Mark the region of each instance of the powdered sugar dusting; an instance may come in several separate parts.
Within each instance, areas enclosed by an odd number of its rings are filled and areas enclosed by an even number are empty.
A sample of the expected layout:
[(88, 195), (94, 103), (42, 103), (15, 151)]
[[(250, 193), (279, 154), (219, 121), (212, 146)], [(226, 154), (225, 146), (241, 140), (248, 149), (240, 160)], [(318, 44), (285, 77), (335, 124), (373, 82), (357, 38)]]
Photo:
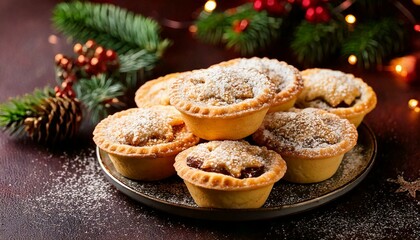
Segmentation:
[(200, 169), (224, 169), (230, 173), (233, 177), (239, 178), (241, 175), (241, 171), (247, 168), (260, 167), (264, 166), (269, 167), (270, 163), (270, 158), (267, 157), (266, 150), (256, 146), (253, 146), (244, 141), (215, 141), (197, 145), (189, 154), (186, 158), (199, 159), (201, 163)]
[(182, 84), (179, 84), (179, 88), (177, 92), (182, 95), (180, 97), (186, 100), (195, 102), (197, 104), (216, 106), (224, 106), (241, 102), (256, 98), (268, 91), (272, 88), (270, 81), (263, 75), (252, 69), (228, 68), (214, 67), (208, 69), (198, 70), (193, 72), (182, 79)]
[(169, 142), (173, 140), (174, 136), (170, 122), (171, 119), (167, 117), (168, 114), (154, 110), (154, 108), (147, 109), (142, 109), (137, 111), (133, 111), (129, 114), (124, 115), (118, 118), (114, 118), (113, 124), (108, 124), (106, 131), (110, 141), (122, 144), (126, 144), (136, 146), (145, 146), (158, 143)]
[[(334, 115), (326, 113), (317, 109), (307, 108), (306, 109), (286, 112), (274, 112), (266, 116), (262, 125), (253, 138), (261, 145), (264, 145), (271, 149), (275, 150), (281, 154), (296, 155), (305, 155), (310, 158), (318, 156), (321, 149), (331, 149), (331, 156), (340, 154), (344, 149), (338, 146), (345, 140), (356, 143), (357, 134), (356, 130), (352, 131), (346, 131), (353, 126), (347, 122)], [(352, 145), (347, 148), (350, 149)]]
[[(280, 113), (271, 115), (265, 121), (274, 125), (267, 126), (263, 134), (272, 135), (270, 136), (279, 138), (280, 142), (286, 145), (287, 148), (293, 148), (292, 151), (304, 148), (324, 148), (337, 143), (340, 141), (340, 125), (337, 124), (333, 125), (329, 125), (330, 121), (326, 122), (322, 115), (314, 114), (310, 114), (315, 111), (312, 109), (307, 109), (300, 112), (291, 112), (287, 114)], [(272, 116), (282, 115), (282, 117), (274, 117)]]
[[(58, 171), (51, 172), (49, 176), (43, 179), (44, 183), (43, 190), (40, 194), (28, 198), (25, 203), (22, 210), (28, 219), (37, 218), (33, 222), (33, 228), (44, 228), (46, 224), (51, 224), (51, 219), (54, 219), (55, 225), (49, 226), (57, 231), (56, 235), (62, 237), (68, 235), (75, 237), (72, 232), (65, 232), (69, 229), (64, 228), (69, 222), (85, 234), (82, 236), (95, 238), (99, 235), (106, 235), (107, 231), (111, 231), (107, 226), (116, 221), (116, 216), (124, 216), (117, 221), (126, 222), (126, 225), (122, 224), (117, 235), (123, 236), (129, 233), (129, 231), (137, 226), (142, 218), (150, 217), (147, 212), (142, 211), (143, 207), (140, 205), (133, 205), (108, 182), (102, 172), (97, 161), (94, 149), (86, 149), (76, 155), (68, 155), (64, 152), (60, 159), (62, 166)], [(30, 178), (38, 178), (38, 176), (46, 176), (40, 174), (41, 169), (46, 167), (44, 161), (36, 159), (31, 162), (37, 165), (39, 170), (32, 172)], [(24, 184), (31, 185), (30, 181)], [(116, 232), (116, 227), (112, 229)]]
[(361, 96), (361, 92), (357, 84), (354, 80), (354, 76), (351, 74), (346, 74), (340, 71), (336, 71), (328, 69), (310, 69), (302, 72), (302, 76), (305, 82), (305, 88), (303, 94), (306, 101), (310, 101), (314, 100), (318, 98), (323, 100), (327, 102), (330, 106), (335, 107), (341, 103), (346, 103), (349, 107), (357, 98)]
[[(319, 183), (309, 184), (299, 184), (291, 183), (281, 180), (275, 184), (263, 208), (280, 208), (285, 205), (291, 205), (317, 198), (336, 190), (344, 186), (364, 172), (372, 160), (372, 149), (359, 143), (356, 147), (344, 155), (342, 162), (336, 173), (331, 178)], [(156, 182), (143, 182), (133, 181), (123, 177), (117, 173), (108, 157), (104, 154), (102, 161), (110, 173), (125, 185), (129, 186), (135, 191), (139, 192), (146, 197), (172, 204), (188, 207), (197, 207), (191, 197), (185, 185), (179, 177), (175, 177)], [(197, 146), (208, 148), (210, 146), (202, 144)], [(202, 148), (203, 153), (208, 151)]]
[(303, 84), (299, 81), (295, 82), (297, 77), (294, 67), (283, 62), (278, 61), (273, 59), (263, 58), (262, 59), (253, 57), (249, 59), (243, 58), (239, 59), (239, 60), (234, 66), (251, 69), (255, 69), (268, 77), (274, 84), (277, 93), (284, 91), (289, 88), (294, 87), (295, 84)]

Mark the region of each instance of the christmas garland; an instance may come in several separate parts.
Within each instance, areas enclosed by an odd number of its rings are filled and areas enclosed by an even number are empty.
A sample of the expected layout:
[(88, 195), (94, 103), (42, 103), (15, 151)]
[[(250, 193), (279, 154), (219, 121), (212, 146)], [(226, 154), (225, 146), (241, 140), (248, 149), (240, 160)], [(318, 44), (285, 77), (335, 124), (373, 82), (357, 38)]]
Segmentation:
[[(307, 67), (318, 65), (339, 57), (346, 59), (350, 56), (357, 60), (358, 66), (368, 68), (379, 66), (392, 56), (402, 52), (405, 48), (408, 32), (404, 25), (396, 15), (397, 10), (394, 1), (366, 0), (343, 1), (313, 0), (304, 0), (300, 1), (288, 0), (254, 0), (252, 4), (248, 3), (222, 12), (213, 11), (209, 13), (205, 9), (196, 22), (196, 37), (203, 42), (214, 44), (224, 44), (227, 48), (231, 48), (244, 55), (251, 55), (256, 54), (268, 46), (280, 42), (290, 49), (300, 64)], [(357, 23), (353, 22), (357, 19), (352, 15), (347, 15), (352, 12), (358, 13)], [(347, 16), (354, 19), (346, 19)]]
[(147, 75), (155, 66), (170, 43), (168, 40), (161, 40), (159, 36), (160, 27), (155, 21), (132, 13), (110, 4), (96, 4), (83, 2), (59, 3), (53, 11), (53, 23), (57, 30), (76, 42), (74, 46), (74, 56), (65, 56), (59, 53), (55, 57), (55, 63), (56, 79), (59, 85), (54, 88), (46, 87), (42, 90), (35, 89), (33, 93), (13, 98), (7, 102), (0, 104), (0, 126), (12, 135), (27, 135), (35, 141), (48, 144), (56, 144), (71, 138), (76, 134), (82, 122), (84, 116), (88, 116), (91, 121), (95, 123), (117, 109), (126, 106), (126, 100), (127, 92), (137, 86), (137, 81)]

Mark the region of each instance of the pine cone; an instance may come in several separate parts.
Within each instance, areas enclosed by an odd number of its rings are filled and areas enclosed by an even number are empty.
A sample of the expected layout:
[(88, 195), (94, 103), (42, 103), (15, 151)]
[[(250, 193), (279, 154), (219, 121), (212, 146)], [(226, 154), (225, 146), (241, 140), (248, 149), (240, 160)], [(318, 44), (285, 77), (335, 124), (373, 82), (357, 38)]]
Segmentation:
[(33, 140), (44, 143), (56, 143), (71, 138), (79, 129), (82, 118), (81, 103), (76, 99), (72, 99), (65, 96), (61, 97), (50, 97), (46, 98), (41, 105), (36, 108), (38, 115), (33, 117), (28, 117), (24, 120), (25, 130)]

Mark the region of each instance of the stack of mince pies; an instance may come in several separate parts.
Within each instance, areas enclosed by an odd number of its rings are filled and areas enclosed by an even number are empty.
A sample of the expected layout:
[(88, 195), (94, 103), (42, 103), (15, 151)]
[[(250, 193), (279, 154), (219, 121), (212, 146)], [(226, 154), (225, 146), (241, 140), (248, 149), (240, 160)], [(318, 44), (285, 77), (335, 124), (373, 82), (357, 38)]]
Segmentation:
[(200, 207), (219, 208), (258, 208), (264, 205), (275, 183), (282, 179), (293, 183), (306, 184), (321, 182), (333, 176), (337, 170), (344, 155), (356, 145), (358, 136), (357, 127), (366, 115), (376, 107), (376, 96), (373, 90), (361, 79), (345, 73), (328, 69), (308, 69), (301, 72), (287, 63), (273, 59), (253, 57), (235, 59), (210, 66), (210, 68), (170, 74), (147, 82), (137, 90), (135, 98), (137, 108), (128, 109), (109, 116), (96, 126), (93, 139), (99, 148), (107, 153), (118, 172), (128, 178), (141, 181), (152, 181), (161, 180), (177, 174), (184, 182), (196, 204)]

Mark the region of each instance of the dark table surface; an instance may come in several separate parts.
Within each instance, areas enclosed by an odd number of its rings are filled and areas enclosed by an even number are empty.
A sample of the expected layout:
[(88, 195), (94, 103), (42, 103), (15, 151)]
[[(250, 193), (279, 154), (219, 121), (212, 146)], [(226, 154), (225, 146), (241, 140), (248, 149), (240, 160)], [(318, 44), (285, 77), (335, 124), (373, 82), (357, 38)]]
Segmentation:
[[(375, 164), (365, 179), (351, 191), (329, 203), (312, 210), (295, 215), (266, 220), (243, 222), (228, 222), (197, 220), (173, 215), (153, 209), (135, 201), (120, 192), (107, 181), (98, 165), (95, 154), (95, 147), (91, 139), (92, 126), (87, 125), (83, 127), (74, 144), (62, 147), (58, 150), (39, 145), (25, 138), (15, 138), (0, 132), (0, 239), (221, 239), (379, 239), (420, 239), (420, 198), (411, 196), (407, 191), (396, 191), (404, 185), (392, 182), (400, 177), (411, 183), (420, 178), (420, 114), (408, 108), (407, 103), (410, 98), (420, 98), (419, 87), (404, 85), (389, 71), (364, 71), (342, 64), (331, 68), (352, 72), (366, 81), (377, 92), (378, 102), (376, 109), (366, 117), (364, 122), (373, 129), (378, 143), (378, 151)], [(57, 34), (50, 24), (51, 11), (57, 2), (52, 0), (33, 1), (25, 0), (1, 0), (0, 8), (0, 103), (9, 98), (31, 92), (36, 88), (55, 85), (53, 59), (58, 52), (70, 52), (70, 44), (59, 34), (58, 45), (47, 42), (50, 35)], [(175, 29), (163, 26), (162, 35), (175, 43), (169, 48), (155, 72), (156, 76), (168, 73), (206, 67), (212, 64), (239, 56), (220, 47), (207, 45), (194, 40), (186, 29)], [(118, 5), (159, 20), (163, 24), (165, 18), (180, 21), (190, 21), (192, 12), (202, 5), (204, 1), (116, 1)]]

